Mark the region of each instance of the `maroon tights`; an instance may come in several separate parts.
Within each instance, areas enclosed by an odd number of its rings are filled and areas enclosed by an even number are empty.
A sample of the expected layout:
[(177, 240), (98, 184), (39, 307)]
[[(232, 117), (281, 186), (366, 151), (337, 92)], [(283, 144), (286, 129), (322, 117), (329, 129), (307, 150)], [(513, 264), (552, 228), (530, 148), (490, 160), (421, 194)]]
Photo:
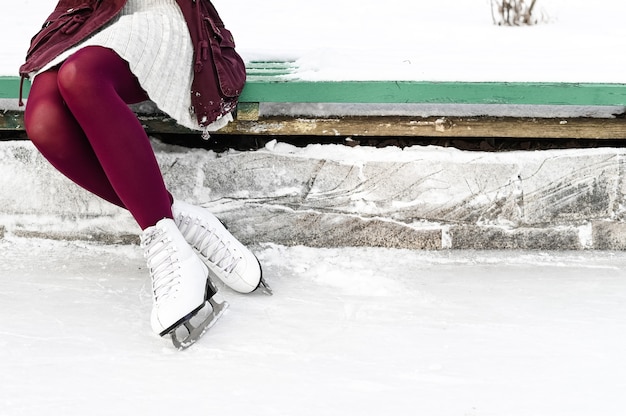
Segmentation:
[(171, 206), (172, 198), (166, 188), (150, 142), (140, 122), (127, 104), (136, 103), (147, 99), (147, 95), (131, 72), (127, 63), (112, 50), (91, 45), (80, 50), (67, 59), (62, 65), (37, 75), (31, 88), (25, 113), (25, 127), (29, 137), (36, 147), (53, 166), (73, 181), (89, 191), (114, 204), (128, 209), (142, 229), (152, 226), (162, 218), (172, 218)]

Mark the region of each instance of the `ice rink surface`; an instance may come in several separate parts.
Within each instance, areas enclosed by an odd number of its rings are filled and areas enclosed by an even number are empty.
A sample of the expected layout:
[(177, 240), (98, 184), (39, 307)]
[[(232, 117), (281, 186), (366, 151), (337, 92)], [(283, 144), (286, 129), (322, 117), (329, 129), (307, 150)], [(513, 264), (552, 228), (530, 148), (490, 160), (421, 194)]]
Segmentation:
[(609, 252), (540, 252), (410, 251), (368, 248), (319, 249), (265, 245), (254, 248), (276, 295), (241, 295), (221, 287), (221, 292), (231, 305), (227, 313), (198, 344), (180, 353), (150, 331), (149, 279), (139, 247), (24, 239), (8, 236), (0, 242), (0, 403), (1, 415), (170, 415), (174, 414), (253, 415), (459, 415), (568, 415), (622, 415), (626, 413), (626, 254)]
[[(626, 253), (601, 252), (417, 252), (382, 249), (319, 249), (265, 245), (255, 248), (275, 296), (241, 295), (221, 289), (231, 309), (197, 345), (181, 353), (151, 332), (149, 280), (140, 248), (14, 238), (0, 239), (0, 416), (201, 415), (228, 416), (558, 416), (622, 416), (626, 414)], [(504, 81), (624, 82), (624, 2), (543, 1), (551, 22), (531, 29), (493, 27), (487, 2), (452, 0), (429, 2), (328, 1), (303, 3), (281, 0), (245, 4), (220, 0), (215, 3), (237, 37), (238, 48), (247, 60), (296, 59), (304, 79), (356, 79)], [(52, 0), (22, 0), (0, 16), (6, 44), (0, 52), (0, 74), (16, 76), (30, 38), (56, 2)]]

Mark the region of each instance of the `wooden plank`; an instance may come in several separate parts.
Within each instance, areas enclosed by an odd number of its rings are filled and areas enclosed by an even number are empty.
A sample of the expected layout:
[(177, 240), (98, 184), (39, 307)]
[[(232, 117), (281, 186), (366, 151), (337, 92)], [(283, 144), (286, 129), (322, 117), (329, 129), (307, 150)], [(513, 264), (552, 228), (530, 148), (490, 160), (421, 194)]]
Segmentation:
[[(293, 62), (248, 62), (248, 82), (241, 97), (237, 120), (222, 130), (221, 134), (263, 135), (380, 136), (507, 138), (549, 138), (626, 139), (625, 121), (618, 119), (546, 119), (475, 117), (420, 118), (395, 116), (322, 118), (306, 117), (258, 117), (259, 102), (350, 103), (392, 104), (403, 103), (569, 105), (596, 106), (626, 106), (626, 84), (564, 83), (507, 83), (376, 81), (328, 81), (314, 82), (291, 79), (297, 69)], [(148, 132), (176, 134), (193, 132), (178, 125), (165, 115), (139, 115), (140, 119)], [(4, 111), (0, 116), (0, 130), (23, 130), (23, 114), (18, 111)], [(0, 77), (0, 98), (16, 99), (19, 91), (19, 77)], [(25, 97), (31, 84), (25, 81)]]
[(312, 82), (296, 80), (270, 82), (248, 82), (241, 96), (241, 102), (292, 102), (315, 103), (375, 103), (382, 104), (405, 103), (450, 104), (493, 104), (540, 105), (626, 106), (626, 84), (553, 83), (449, 82), (379, 81), (326, 81)]
[(247, 78), (247, 82), (272, 81), (283, 80), (294, 73), (297, 68), (296, 64), (294, 62), (272, 61), (254, 61), (246, 64)]
[[(242, 103), (269, 102), (331, 103), (373, 103), (382, 104), (405, 103), (459, 104), (568, 105), (599, 106), (626, 106), (626, 84), (566, 83), (512, 83), (490, 82), (424, 82), (402, 81), (324, 81), (316, 82), (296, 80), (284, 80), (280, 74), (288, 73), (288, 69), (279, 68), (268, 76), (260, 75), (251, 78), (246, 85), (240, 99)], [(0, 98), (14, 99), (18, 97), (19, 89), (19, 77), (0, 77)], [(30, 84), (26, 82), (24, 97), (28, 94)]]
[(24, 131), (23, 111), (0, 111), (0, 131)]
[[(0, 76), (0, 99), (17, 99), (19, 96), (19, 90), (20, 78), (18, 77)], [(24, 96), (25, 98), (30, 90), (30, 83), (27, 79), (24, 84)]]
[[(366, 116), (368, 117), (313, 118), (267, 117), (254, 121), (236, 120), (220, 130), (220, 134), (283, 136), (331, 136), (344, 137), (355, 136), (378, 137), (433, 137), (500, 138), (557, 139), (573, 139), (622, 140), (626, 139), (626, 121), (622, 119), (570, 118), (549, 119), (502, 117), (430, 117), (426, 118), (412, 117)], [(171, 118), (161, 115), (138, 115), (148, 134), (196, 134), (198, 133), (180, 126)], [(23, 113), (19, 111), (0, 112), (0, 131), (23, 131)]]
[(220, 130), (221, 134), (288, 136), (319, 136), (418, 137), (512, 138), (547, 139), (626, 139), (626, 122), (620, 119), (575, 118), (563, 119), (546, 119), (503, 117), (455, 117), (433, 118), (395, 117), (382, 116), (376, 117), (352, 117), (313, 119), (302, 118), (274, 117), (262, 118), (256, 121), (245, 121), (237, 120)]

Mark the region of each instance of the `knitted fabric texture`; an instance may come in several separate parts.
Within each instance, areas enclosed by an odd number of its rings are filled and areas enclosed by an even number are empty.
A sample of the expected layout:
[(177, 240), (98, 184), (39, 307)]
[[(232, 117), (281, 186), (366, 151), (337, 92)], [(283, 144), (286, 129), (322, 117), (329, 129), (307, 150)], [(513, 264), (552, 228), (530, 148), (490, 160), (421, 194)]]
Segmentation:
[[(193, 47), (184, 18), (175, 0), (128, 0), (127, 4), (116, 18), (101, 30), (83, 42), (60, 55), (41, 70), (43, 71), (59, 64), (82, 47), (96, 45), (110, 48), (128, 62), (133, 73), (138, 79), (142, 87), (159, 109), (185, 127), (196, 130), (202, 130), (190, 109), (191, 105), (190, 93), (193, 74)], [(207, 127), (208, 132), (218, 130), (232, 120), (232, 116), (228, 114)]]

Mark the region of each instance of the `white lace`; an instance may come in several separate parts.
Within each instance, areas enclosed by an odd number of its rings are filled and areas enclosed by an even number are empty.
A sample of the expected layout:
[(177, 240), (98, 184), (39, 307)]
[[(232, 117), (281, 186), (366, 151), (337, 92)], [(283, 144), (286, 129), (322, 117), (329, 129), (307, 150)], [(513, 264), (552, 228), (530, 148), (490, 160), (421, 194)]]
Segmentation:
[(199, 218), (194, 218), (184, 215), (178, 215), (179, 224), (179, 228), (188, 243), (192, 245), (199, 253), (202, 256), (222, 270), (227, 274), (231, 273), (241, 260), (241, 257), (236, 256), (230, 242), (224, 242), (218, 233), (216, 228), (207, 228)]
[(143, 247), (152, 280), (152, 286), (154, 297), (157, 302), (161, 299), (166, 298), (172, 294), (175, 287), (179, 284), (180, 278), (179, 270), (180, 266), (176, 257), (176, 250), (166, 235), (160, 229), (155, 229), (142, 239), (141, 246)]

